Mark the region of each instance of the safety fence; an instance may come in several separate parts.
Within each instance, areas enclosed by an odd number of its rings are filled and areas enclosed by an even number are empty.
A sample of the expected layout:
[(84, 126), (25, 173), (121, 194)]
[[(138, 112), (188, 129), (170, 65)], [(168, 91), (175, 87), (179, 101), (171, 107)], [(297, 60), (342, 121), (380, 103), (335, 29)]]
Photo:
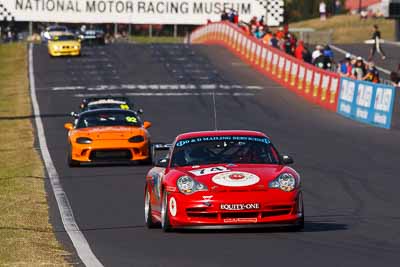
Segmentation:
[[(386, 128), (390, 128), (391, 116), (393, 104), (388, 106), (382, 103), (393, 102), (395, 91), (393, 87), (384, 85), (378, 85), (366, 82), (360, 82), (345, 78), (342, 78), (339, 74), (320, 69), (314, 66), (285, 53), (280, 50), (265, 44), (259, 40), (247, 34), (234, 24), (223, 22), (211, 23), (198, 28), (190, 34), (190, 42), (194, 44), (198, 43), (207, 44), (218, 44), (226, 47), (243, 60), (249, 63), (262, 73), (311, 102), (330, 110), (350, 118), (376, 126)], [(364, 95), (360, 98), (358, 94), (368, 94), (371, 93), (370, 110), (367, 117), (359, 114), (362, 107), (365, 112), (365, 107), (355, 106), (364, 100)], [(345, 95), (341, 94), (343, 86), (347, 86), (349, 82), (355, 86), (353, 97), (350, 102), (350, 94), (347, 90)], [(339, 109), (339, 105), (343, 106), (345, 111)], [(393, 93), (390, 96), (389, 91)], [(370, 89), (362, 89), (366, 87)], [(339, 93), (341, 97), (339, 100)], [(385, 116), (386, 120), (382, 117)]]

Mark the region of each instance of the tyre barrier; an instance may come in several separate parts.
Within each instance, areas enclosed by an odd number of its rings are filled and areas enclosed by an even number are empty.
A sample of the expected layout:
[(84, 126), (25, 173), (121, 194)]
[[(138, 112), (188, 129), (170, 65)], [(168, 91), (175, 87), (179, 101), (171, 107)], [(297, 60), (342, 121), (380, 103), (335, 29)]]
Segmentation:
[(218, 22), (199, 27), (190, 34), (190, 44), (216, 44), (224, 46), (244, 61), (251, 65), (263, 74), (311, 102), (348, 118), (379, 127), (390, 129), (395, 96), (395, 87), (343, 78), (339, 74), (320, 69), (285, 53), (280, 50), (263, 43), (259, 40), (247, 34), (234, 24), (227, 22)]

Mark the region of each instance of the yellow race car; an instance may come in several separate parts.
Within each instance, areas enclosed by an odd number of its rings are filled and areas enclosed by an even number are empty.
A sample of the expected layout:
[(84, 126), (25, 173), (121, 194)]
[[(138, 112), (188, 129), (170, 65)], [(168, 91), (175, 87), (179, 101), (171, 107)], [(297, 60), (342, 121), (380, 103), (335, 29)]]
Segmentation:
[(50, 40), (48, 42), (48, 51), (49, 55), (53, 57), (62, 56), (80, 56), (81, 54), (81, 45), (79, 40), (72, 34), (71, 34), (66, 33), (61, 35), (55, 36)]

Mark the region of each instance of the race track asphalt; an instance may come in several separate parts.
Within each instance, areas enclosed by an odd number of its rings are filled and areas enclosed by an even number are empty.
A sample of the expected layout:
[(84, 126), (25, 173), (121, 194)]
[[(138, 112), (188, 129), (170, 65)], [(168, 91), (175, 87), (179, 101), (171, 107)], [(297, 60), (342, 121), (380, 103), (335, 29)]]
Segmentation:
[[(400, 254), (400, 181), (399, 172), (400, 132), (375, 128), (352, 121), (312, 105), (253, 70), (225, 49), (215, 46), (153, 45), (118, 44), (102, 47), (85, 48), (81, 58), (49, 58), (45, 46), (34, 45), (33, 56), (37, 92), (49, 149), (78, 224), (98, 259), (106, 266), (350, 266), (399, 266)], [(95, 94), (117, 93), (130, 95), (145, 112), (143, 118), (152, 122), (153, 126), (150, 130), (154, 142), (169, 142), (180, 132), (213, 129), (213, 110), (209, 84), (223, 85), (215, 89), (219, 129), (247, 129), (265, 131), (281, 152), (293, 156), (295, 160), (294, 167), (301, 173), (304, 193), (306, 221), (304, 232), (294, 233), (271, 229), (261, 230), (200, 231), (192, 232), (164, 233), (160, 229), (149, 230), (144, 226), (143, 195), (145, 175), (150, 166), (114, 166), (69, 168), (66, 163), (67, 147), (67, 133), (62, 124), (71, 120), (68, 114), (77, 109), (82, 97)], [(52, 193), (48, 187), (52, 223), (61, 242), (74, 254), (73, 246), (64, 232)], [(76, 256), (73, 261), (80, 265)]]

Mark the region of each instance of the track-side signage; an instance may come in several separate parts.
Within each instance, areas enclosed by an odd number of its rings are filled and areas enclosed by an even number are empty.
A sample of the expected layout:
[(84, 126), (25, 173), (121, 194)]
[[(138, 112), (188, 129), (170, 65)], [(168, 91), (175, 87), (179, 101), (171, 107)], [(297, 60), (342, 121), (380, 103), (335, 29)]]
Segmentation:
[(385, 128), (390, 128), (393, 106), (395, 95), (395, 87), (381, 84), (376, 84), (368, 82), (359, 81), (346, 78), (341, 78), (340, 93), (338, 103), (337, 112), (342, 115), (369, 124)]
[(221, 14), (224, 10), (229, 11), (231, 8), (238, 12), (239, 20), (248, 21), (254, 16), (260, 17), (265, 14), (265, 2), (256, 0), (0, 0), (0, 6), (2, 6), (2, 19), (20, 21), (42, 21), (76, 23), (123, 23), (146, 24), (206, 24), (208, 20), (216, 21), (220, 20)]

